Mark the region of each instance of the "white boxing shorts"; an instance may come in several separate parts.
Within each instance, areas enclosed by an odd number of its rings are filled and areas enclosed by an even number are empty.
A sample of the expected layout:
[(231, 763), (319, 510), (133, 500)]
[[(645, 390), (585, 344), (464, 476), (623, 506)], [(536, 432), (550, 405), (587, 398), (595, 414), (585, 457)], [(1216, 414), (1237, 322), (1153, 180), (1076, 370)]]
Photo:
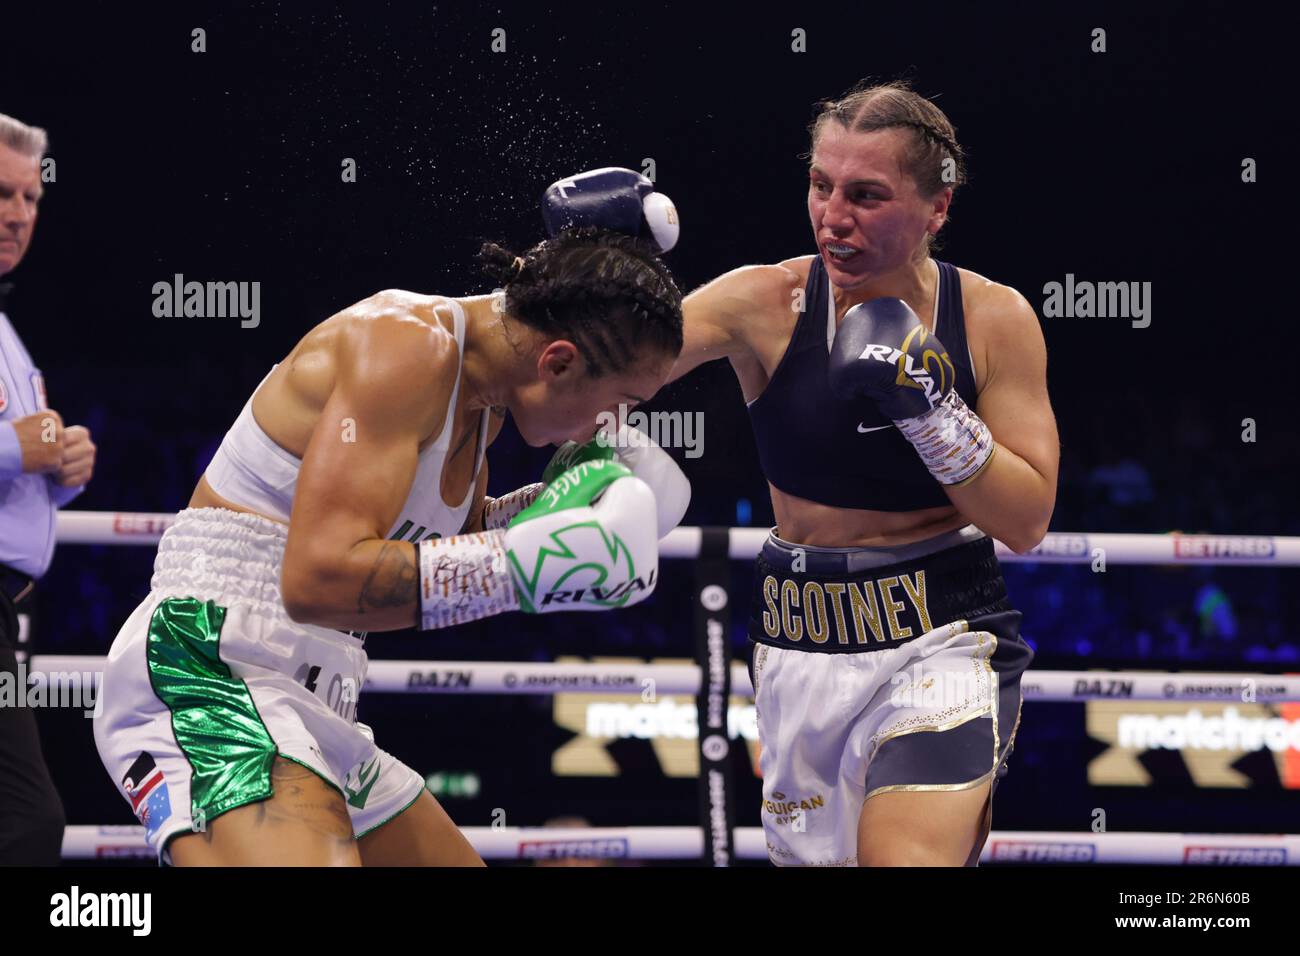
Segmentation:
[(750, 633), (754, 645), (750, 673), (754, 684), (763, 782), (762, 821), (771, 862), (778, 865), (852, 866), (857, 864), (858, 822), (866, 799), (891, 791), (946, 791), (974, 788), (1004, 776), (1021, 714), (1020, 678), (1034, 654), (1019, 635), (1020, 613), (1010, 606), (991, 540), (972, 525), (922, 542), (894, 548), (833, 549), (794, 545), (771, 534), (758, 558)]
[(343, 797), (357, 838), (392, 819), (414, 802), (425, 786), (420, 775), (376, 746), (369, 728), (356, 721), (357, 698), (368, 668), (362, 637), (291, 621), (280, 597), (279, 582), (287, 528), (266, 518), (219, 509), (183, 510), (160, 541), (150, 593), (120, 630), (107, 657), (94, 733), (100, 757), (114, 782), (146, 829), (148, 841), (165, 863), (171, 837), (203, 829), (224, 812), (272, 796), (272, 764), (277, 755), (311, 769)]

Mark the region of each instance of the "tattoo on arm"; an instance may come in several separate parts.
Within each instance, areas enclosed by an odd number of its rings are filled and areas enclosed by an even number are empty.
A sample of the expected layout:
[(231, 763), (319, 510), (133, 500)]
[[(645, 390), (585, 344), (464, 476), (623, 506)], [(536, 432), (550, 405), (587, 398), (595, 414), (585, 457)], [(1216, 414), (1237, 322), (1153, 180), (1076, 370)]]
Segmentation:
[(419, 596), (419, 571), (408, 542), (385, 542), (358, 596), (357, 610), (359, 614), (364, 614), (366, 610), (417, 604)]
[(455, 458), (457, 454), (467, 446), (471, 438), (475, 438), (478, 432), (477, 427), (471, 427), (466, 430), (464, 434), (454, 447), (448, 454), (445, 460), (448, 461)]

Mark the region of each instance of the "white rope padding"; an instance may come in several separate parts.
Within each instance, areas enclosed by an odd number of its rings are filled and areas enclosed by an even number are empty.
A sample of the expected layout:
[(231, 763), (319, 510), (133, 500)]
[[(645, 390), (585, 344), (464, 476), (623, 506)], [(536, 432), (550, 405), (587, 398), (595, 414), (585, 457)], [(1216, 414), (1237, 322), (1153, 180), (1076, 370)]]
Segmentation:
[[(363, 692), (462, 694), (543, 695), (559, 693), (695, 695), (700, 689), (700, 668), (695, 664), (583, 663), (439, 661), (377, 661), (370, 661)], [(1028, 671), (1022, 679), (1021, 690), (1025, 701), (1078, 702), (1090, 700), (1148, 700), (1262, 704), (1300, 702), (1300, 676), (1223, 673), (1179, 673), (1123, 671)], [(69, 685), (75, 676), (83, 687), (88, 679), (98, 688), (105, 659), (99, 656), (35, 655), (29, 661), (28, 674), (45, 673), (50, 687)], [(752, 696), (753, 690), (744, 664), (732, 664), (732, 693)]]
[[(551, 694), (558, 692), (696, 694), (700, 686), (700, 667), (693, 665), (504, 662), (371, 661), (363, 691), (398, 693)], [(1086, 833), (997, 831), (990, 834), (980, 862), (1033, 863), (1297, 865), (1300, 861), (1300, 835), (1209, 835), (1153, 833)], [(1050, 533), (1034, 550), (1020, 556), (996, 541), (997, 554), (1002, 561), (1077, 564), (1167, 564), (1300, 566), (1300, 537), (1265, 536)], [(1021, 684), (1024, 698), (1032, 701), (1149, 700), (1274, 703), (1300, 701), (1300, 677), (1253, 674), (1074, 671), (1029, 671)], [(698, 827), (552, 828), (461, 828), (484, 859), (531, 859), (574, 856), (622, 859), (699, 859), (703, 852), (703, 831)], [(60, 511), (55, 533), (59, 544), (153, 545), (176, 517), (170, 513)], [(152, 856), (139, 826), (68, 826), (62, 851), (65, 859)], [(98, 690), (104, 657), (37, 655), (30, 660), (32, 673), (91, 675)], [(695, 558), (700, 552), (701, 528), (680, 527), (661, 541), (660, 554), (666, 558)], [(729, 556), (739, 560), (754, 558), (767, 536), (765, 528), (730, 528)], [(733, 830), (737, 859), (767, 859), (762, 828), (744, 827)], [(746, 696), (753, 693), (744, 665), (733, 665), (732, 692)]]
[[(981, 855), (982, 863), (1160, 864), (1167, 865), (1300, 865), (1300, 835), (1217, 835), (1160, 833), (1081, 833), (1025, 831), (993, 831)], [(640, 860), (693, 860), (702, 858), (704, 835), (698, 827), (532, 828), (461, 827), (461, 831), (484, 860), (528, 860), (571, 857)], [(63, 859), (86, 859), (110, 857), (155, 857), (145, 842), (143, 826), (67, 826), (62, 849)], [(768, 856), (761, 827), (740, 827), (733, 830), (736, 859), (765, 860)]]
[[(999, 542), (995, 545), (999, 559), (1008, 562), (1125, 565), (1163, 564), (1300, 566), (1300, 537), (1235, 535), (1049, 533), (1040, 545), (1024, 555), (1016, 554)], [(77, 511), (60, 511), (57, 516), (56, 537), (59, 544), (98, 544), (147, 545), (156, 544), (164, 530), (175, 520), (175, 514)], [(701, 528), (680, 526), (660, 542), (660, 556), (666, 558), (695, 558), (700, 550)], [(766, 528), (729, 528), (729, 557), (739, 560), (751, 559), (757, 554), (767, 536)]]

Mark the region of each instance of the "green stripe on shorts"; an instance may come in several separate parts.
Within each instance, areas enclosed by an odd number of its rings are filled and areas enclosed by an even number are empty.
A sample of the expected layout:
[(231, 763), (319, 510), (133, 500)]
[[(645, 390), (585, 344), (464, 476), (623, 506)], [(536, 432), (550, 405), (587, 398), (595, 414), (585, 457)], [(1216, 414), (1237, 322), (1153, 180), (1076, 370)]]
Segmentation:
[(173, 732), (192, 769), (191, 786), (192, 811), (196, 827), (233, 808), (272, 796), (271, 771), (277, 748), (260, 717), (247, 686), (220, 659), (218, 641), (227, 610), (213, 602), (190, 598), (171, 598), (159, 604), (150, 621), (146, 655), (151, 684), (158, 697), (170, 709)]

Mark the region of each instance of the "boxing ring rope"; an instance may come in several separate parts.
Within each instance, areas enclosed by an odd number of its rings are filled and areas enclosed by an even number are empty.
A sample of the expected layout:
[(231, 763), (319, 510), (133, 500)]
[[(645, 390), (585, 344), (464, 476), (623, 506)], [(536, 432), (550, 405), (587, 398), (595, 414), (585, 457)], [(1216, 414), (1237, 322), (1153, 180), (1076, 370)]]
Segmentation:
[[(1235, 864), (1300, 865), (1300, 835), (1175, 834), (1150, 832), (1078, 833), (1035, 831), (995, 831), (990, 834), (980, 858), (981, 863), (1062, 863), (1194, 865)], [(534, 860), (563, 858), (629, 860), (699, 860), (704, 850), (704, 833), (696, 827), (529, 828), (460, 827), (461, 831), (484, 860)], [(62, 854), (65, 859), (93, 859), (111, 857), (154, 858), (141, 826), (80, 826), (66, 827)], [(733, 831), (736, 858), (747, 860), (765, 860), (769, 857), (761, 827), (737, 827)]]
[[(401, 693), (548, 695), (556, 693), (641, 694), (646, 688), (663, 695), (694, 695), (700, 691), (701, 669), (697, 664), (584, 663), (556, 662), (484, 662), (409, 660), (371, 660), (362, 692)], [(1300, 676), (1262, 674), (1118, 671), (1030, 671), (1022, 680), (1022, 697), (1029, 702), (1081, 702), (1089, 700), (1141, 700), (1272, 703), (1300, 702)], [(28, 673), (45, 673), (56, 687), (55, 675), (90, 675), (97, 685), (105, 659), (101, 656), (34, 655)], [(748, 697), (754, 693), (744, 664), (732, 664), (732, 694)]]
[[(485, 662), (443, 661), (371, 661), (362, 691), (386, 693), (513, 694), (639, 694), (649, 686), (658, 694), (697, 694), (703, 674), (697, 664)], [(1253, 863), (1300, 865), (1300, 835), (1231, 835), (993, 831), (986, 844), (980, 862), (1164, 864)], [(1018, 555), (997, 541), (997, 556), (1004, 562), (1123, 565), (1300, 566), (1300, 536), (1049, 533), (1037, 549)], [(1273, 703), (1300, 701), (1300, 676), (1228, 673), (1181, 673), (1126, 671), (1028, 671), (1021, 685), (1026, 701), (1056, 702), (1101, 699)], [(618, 859), (699, 859), (705, 848), (702, 827), (541, 828), (461, 828), (483, 858), (524, 860), (563, 857)], [(176, 518), (173, 513), (59, 512), (55, 535), (60, 544), (153, 545)], [(72, 859), (153, 856), (145, 843), (143, 826), (68, 826), (62, 856)], [(36, 655), (31, 660), (31, 673), (90, 675), (97, 685), (104, 657)], [(682, 526), (660, 541), (660, 557), (689, 559), (699, 556), (704, 529)], [(768, 534), (765, 528), (729, 528), (728, 557), (738, 560), (753, 559)], [(737, 859), (767, 859), (762, 828), (738, 827), (733, 832)], [(745, 666), (732, 667), (732, 693), (744, 696), (753, 692)]]
[[(1167, 564), (1300, 566), (1300, 537), (1239, 535), (1131, 534), (1076, 534), (1055, 532), (1047, 534), (1040, 546), (1020, 555), (996, 542), (997, 557), (1004, 562), (1091, 564), (1097, 560), (1119, 565)], [(156, 544), (167, 527), (175, 520), (175, 514), (77, 511), (58, 512), (55, 537), (59, 544), (94, 544), (145, 545)], [(660, 543), (661, 558), (694, 558), (699, 555), (702, 528), (681, 526), (668, 534)], [(761, 528), (729, 528), (729, 557), (740, 561), (756, 557), (768, 532)]]

